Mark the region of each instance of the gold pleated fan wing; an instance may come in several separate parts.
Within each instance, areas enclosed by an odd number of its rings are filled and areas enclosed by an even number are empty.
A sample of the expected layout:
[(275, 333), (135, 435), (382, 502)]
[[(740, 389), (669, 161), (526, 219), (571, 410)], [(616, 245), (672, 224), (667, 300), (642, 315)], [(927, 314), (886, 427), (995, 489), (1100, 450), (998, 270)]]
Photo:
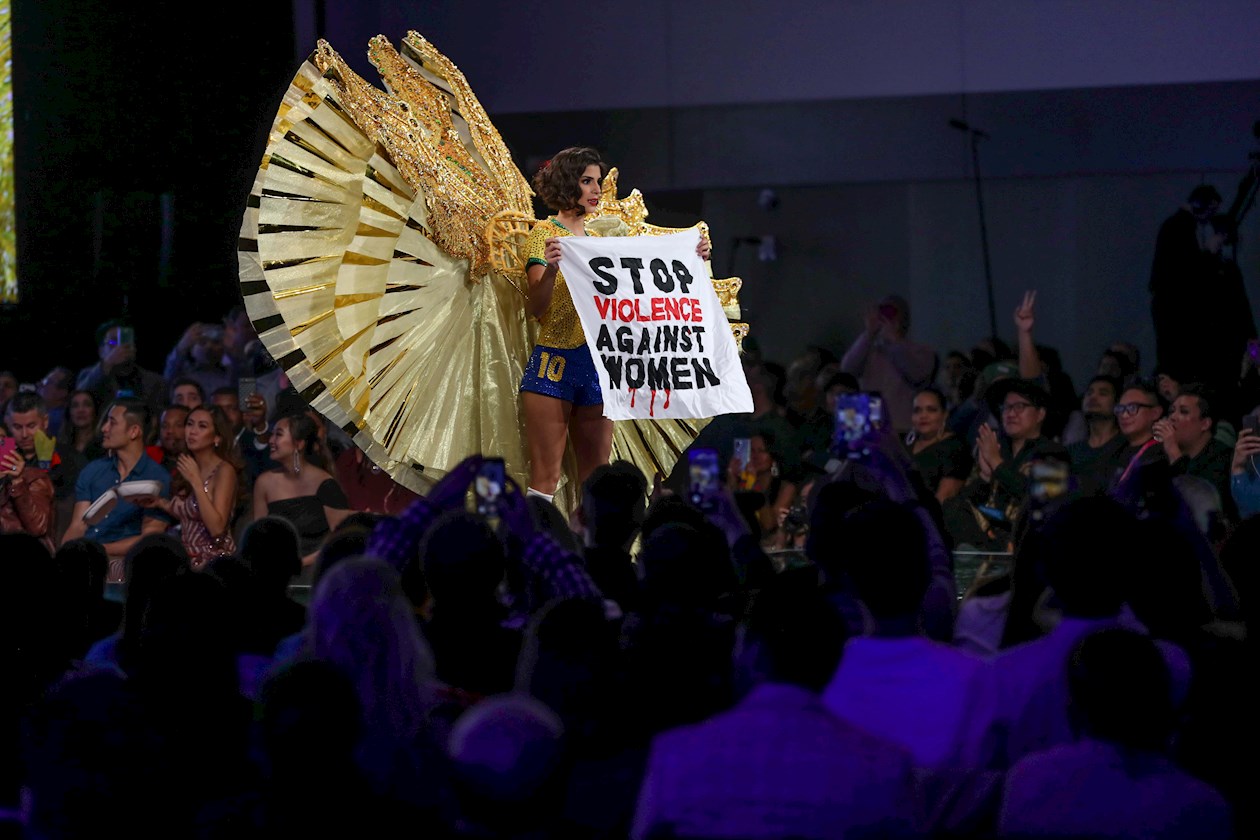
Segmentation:
[(528, 218), (531, 194), (507, 150), (458, 70), (418, 35), (410, 33), (400, 54), (384, 38), (373, 39), (369, 54), (388, 88), (383, 92), (355, 74), (325, 41), (295, 75), (276, 116), (243, 222), (240, 246), (240, 274), (245, 305), (265, 346), (312, 406), (346, 431), (366, 454), (400, 483), (420, 492), (472, 451), (501, 453), (518, 481), (527, 474), (516, 392), (532, 339), (519, 284), (490, 269), (488, 232), (491, 217), (506, 211)]

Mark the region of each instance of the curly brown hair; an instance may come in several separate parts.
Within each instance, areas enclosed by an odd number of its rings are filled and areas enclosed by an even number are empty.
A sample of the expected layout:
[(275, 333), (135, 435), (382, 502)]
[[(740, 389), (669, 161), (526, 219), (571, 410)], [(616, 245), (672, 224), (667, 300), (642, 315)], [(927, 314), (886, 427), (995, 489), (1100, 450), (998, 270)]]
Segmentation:
[(609, 166), (595, 149), (587, 147), (572, 147), (560, 151), (542, 166), (533, 178), (533, 187), (536, 194), (547, 207), (558, 212), (572, 210), (577, 207), (581, 196), (579, 182), (587, 167), (593, 164), (599, 166), (601, 182), (608, 172)]

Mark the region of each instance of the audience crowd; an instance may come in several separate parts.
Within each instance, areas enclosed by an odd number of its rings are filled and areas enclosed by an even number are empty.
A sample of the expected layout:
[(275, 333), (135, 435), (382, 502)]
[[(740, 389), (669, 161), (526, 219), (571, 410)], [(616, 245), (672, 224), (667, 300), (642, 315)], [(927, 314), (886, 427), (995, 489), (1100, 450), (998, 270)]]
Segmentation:
[[(668, 475), (649, 476), (625, 461), (598, 467), (569, 517), (508, 481), (500, 506), (487, 516), (468, 501), (483, 455), (467, 458), (422, 497), (397, 485), (305, 402), (262, 348), (241, 306), (217, 323), (191, 325), (157, 372), (137, 365), (134, 326), (115, 319), (97, 330), (98, 360), (79, 371), (57, 365), (31, 389), (0, 373), (0, 415), (12, 450), (0, 450), (0, 538), (8, 582), (0, 810), (12, 837), (263, 837), (286, 831), (370, 836), (401, 830), (448, 838), (1255, 837), (1246, 771), (1255, 696), (1249, 672), (1250, 579), (1260, 528), (1260, 367), (1243, 335), (1230, 372), (1164, 358), (1148, 371), (1131, 343), (1102, 347), (1096, 371), (1079, 392), (1052, 349), (1035, 342), (1036, 294), (1029, 292), (1013, 314), (1014, 345), (990, 337), (968, 351), (942, 352), (912, 339), (909, 303), (893, 294), (871, 306), (863, 331), (841, 357), (813, 347), (783, 365), (744, 347), (754, 412), (714, 418), (692, 445), (718, 450), (727, 485), (700, 505), (688, 491), (687, 457)], [(851, 394), (877, 395), (885, 409), (857, 450), (833, 442), (837, 404)], [(988, 557), (975, 576), (959, 575), (960, 556)]]

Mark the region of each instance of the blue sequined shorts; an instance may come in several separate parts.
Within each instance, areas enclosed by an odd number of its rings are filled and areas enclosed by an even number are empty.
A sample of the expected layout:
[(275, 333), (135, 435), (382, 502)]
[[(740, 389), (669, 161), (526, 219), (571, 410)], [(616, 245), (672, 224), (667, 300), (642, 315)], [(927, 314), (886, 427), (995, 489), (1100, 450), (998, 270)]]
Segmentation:
[(600, 405), (604, 402), (598, 376), (588, 347), (584, 345), (573, 349), (561, 349), (536, 344), (521, 381), (520, 390), (536, 393), (567, 401), (579, 406)]

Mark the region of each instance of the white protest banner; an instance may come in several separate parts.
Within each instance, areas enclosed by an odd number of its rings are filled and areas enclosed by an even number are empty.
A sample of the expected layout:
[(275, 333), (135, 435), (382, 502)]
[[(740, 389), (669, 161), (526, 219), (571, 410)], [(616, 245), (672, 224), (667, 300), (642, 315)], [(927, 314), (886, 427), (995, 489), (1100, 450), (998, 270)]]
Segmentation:
[(724, 414), (752, 412), (753, 405), (735, 341), (701, 258), (696, 254), (697, 230), (657, 236), (619, 237), (560, 237), (561, 269), (584, 330), (599, 375), (604, 401), (604, 415), (614, 420), (681, 418), (708, 418)]

